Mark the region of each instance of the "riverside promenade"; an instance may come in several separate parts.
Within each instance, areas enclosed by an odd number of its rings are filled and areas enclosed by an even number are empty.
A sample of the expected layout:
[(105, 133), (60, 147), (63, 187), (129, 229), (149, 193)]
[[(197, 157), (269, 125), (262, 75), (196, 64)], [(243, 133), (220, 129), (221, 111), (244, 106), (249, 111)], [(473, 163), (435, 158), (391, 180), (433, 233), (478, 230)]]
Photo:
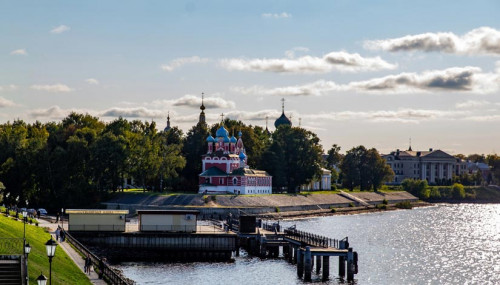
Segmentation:
[[(80, 269), (84, 274), (84, 260), (80, 254), (76, 252), (74, 248), (70, 246), (69, 242), (58, 242), (58, 248), (64, 250), (73, 261)], [(45, 219), (39, 219), (39, 227), (43, 227), (48, 229), (50, 234), (53, 236), (54, 240), (56, 239), (55, 232), (59, 224), (51, 222)], [(107, 283), (103, 280), (98, 278), (97, 274), (93, 269), (90, 274), (86, 274), (92, 284), (101, 285), (106, 285)], [(67, 224), (65, 224), (65, 228), (67, 228)], [(55, 258), (57, 258), (57, 254), (56, 252)]]

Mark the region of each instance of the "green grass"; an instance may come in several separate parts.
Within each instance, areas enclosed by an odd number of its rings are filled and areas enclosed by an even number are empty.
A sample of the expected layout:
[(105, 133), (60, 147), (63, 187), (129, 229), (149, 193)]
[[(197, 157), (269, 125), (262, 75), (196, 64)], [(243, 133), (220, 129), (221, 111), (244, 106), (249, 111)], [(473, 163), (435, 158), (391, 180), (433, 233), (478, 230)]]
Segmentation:
[[(50, 239), (50, 235), (42, 228), (27, 224), (26, 227), (26, 238), (32, 248), (29, 257), (28, 264), (29, 270), (30, 284), (37, 284), (36, 279), (42, 271), (47, 278), (49, 277), (49, 263), (45, 248), (45, 242)], [(52, 262), (52, 284), (91, 284), (86, 276), (61, 248), (57, 248), (55, 256)], [(0, 217), (0, 237), (7, 238), (23, 238), (23, 223), (6, 217), (2, 214)]]

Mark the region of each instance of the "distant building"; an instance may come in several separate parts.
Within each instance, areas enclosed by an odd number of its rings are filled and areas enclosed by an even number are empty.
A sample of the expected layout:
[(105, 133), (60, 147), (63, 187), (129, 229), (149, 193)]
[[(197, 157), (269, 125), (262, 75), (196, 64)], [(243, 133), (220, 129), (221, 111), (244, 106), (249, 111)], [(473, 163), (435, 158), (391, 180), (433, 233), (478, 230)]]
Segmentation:
[(216, 137), (208, 136), (206, 140), (208, 145), (207, 153), (202, 156), (202, 172), (199, 176), (199, 193), (216, 194), (224, 194), (228, 193), (239, 194), (272, 194), (272, 177), (264, 171), (251, 169), (246, 164), (247, 158), (244, 147), (241, 130), (238, 135), (238, 140), (233, 136), (229, 137), (229, 134), (222, 124), (216, 132)]
[(467, 168), (467, 172), (470, 174), (474, 174), (478, 172), (480, 172), (484, 181), (487, 181), (489, 176), (491, 172), (491, 170), (488, 164), (480, 162), (476, 162), (476, 163), (468, 161), (465, 162)]
[(442, 181), (447, 180), (451, 182), (452, 176), (457, 172), (457, 159), (453, 156), (441, 150), (433, 150), (432, 148), (427, 151), (413, 151), (410, 146), (409, 150), (403, 151), (397, 150), (382, 156), (395, 173), (394, 180), (390, 183), (399, 184), (405, 179), (417, 179), (426, 180), (430, 184), (436, 184)]
[(314, 190), (320, 191), (318, 190), (331, 190), (331, 171), (327, 169), (323, 168), (321, 168), (322, 173), (321, 178), (320, 180), (316, 179), (313, 179), (310, 183), (306, 185), (302, 185), (299, 189), (303, 191)]

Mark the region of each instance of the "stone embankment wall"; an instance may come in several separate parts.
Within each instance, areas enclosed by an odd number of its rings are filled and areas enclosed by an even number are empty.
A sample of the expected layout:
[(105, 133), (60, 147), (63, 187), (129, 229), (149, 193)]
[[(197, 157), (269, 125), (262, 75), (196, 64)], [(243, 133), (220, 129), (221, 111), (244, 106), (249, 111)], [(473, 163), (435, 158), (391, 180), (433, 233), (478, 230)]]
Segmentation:
[(127, 209), (132, 213), (141, 209), (159, 209), (157, 210), (186, 208), (199, 210), (202, 216), (224, 216), (230, 213), (237, 216), (241, 213), (252, 214), (264, 214), (276, 212), (305, 211), (325, 210), (332, 207), (336, 208), (347, 207), (352, 203), (356, 206), (360, 206), (362, 202), (372, 205), (380, 204), (385, 199), (388, 203), (393, 204), (404, 201), (416, 202), (419, 199), (407, 192), (402, 191), (398, 192), (357, 192), (348, 194), (354, 196), (353, 199), (339, 194), (326, 194), (290, 195), (284, 194), (278, 195), (240, 196), (224, 195), (216, 196), (216, 200), (206, 203), (202, 195), (185, 195), (153, 196), (145, 194), (122, 195), (111, 201), (104, 203), (108, 209)]

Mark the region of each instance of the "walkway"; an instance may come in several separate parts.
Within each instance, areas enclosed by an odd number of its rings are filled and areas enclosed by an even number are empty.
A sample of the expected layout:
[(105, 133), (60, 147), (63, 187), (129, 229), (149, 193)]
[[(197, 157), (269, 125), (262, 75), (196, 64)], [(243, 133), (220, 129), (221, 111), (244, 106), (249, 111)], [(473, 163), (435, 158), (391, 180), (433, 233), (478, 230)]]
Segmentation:
[[(59, 247), (63, 249), (73, 261), (82, 272), (84, 272), (84, 260), (69, 243), (65, 242), (58, 242)], [(57, 228), (58, 224), (52, 223), (43, 219), (39, 219), (39, 226), (48, 228), (50, 233), (52, 234), (55, 240), (55, 231)], [(91, 271), (87, 276), (92, 284), (103, 285), (108, 284), (103, 280), (98, 278), (97, 272)]]
[(370, 206), (370, 204), (359, 198), (354, 196), (354, 195), (349, 194), (341, 190), (339, 195), (340, 195), (344, 197), (352, 200), (359, 203), (360, 204), (364, 206)]

